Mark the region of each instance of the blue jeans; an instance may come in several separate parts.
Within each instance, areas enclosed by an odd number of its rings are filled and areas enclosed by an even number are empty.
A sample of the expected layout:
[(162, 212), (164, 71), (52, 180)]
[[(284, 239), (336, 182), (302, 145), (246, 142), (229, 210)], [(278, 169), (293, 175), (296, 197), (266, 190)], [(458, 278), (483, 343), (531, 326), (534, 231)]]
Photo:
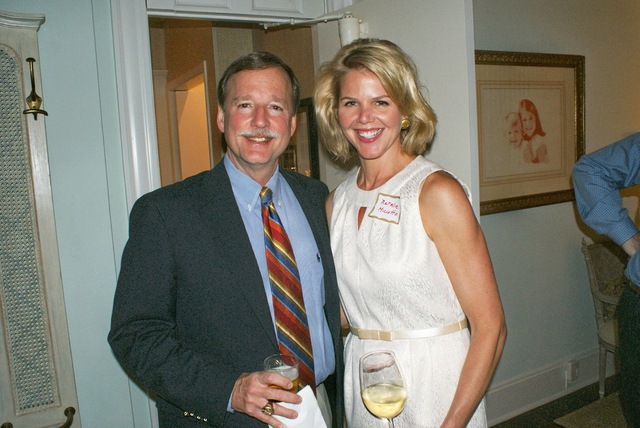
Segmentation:
[(622, 388), (620, 392), (621, 403), (627, 420), (631, 427), (640, 428), (640, 292), (632, 290), (630, 287), (626, 287), (617, 309), (619, 340), (618, 354), (621, 372), (621, 380)]

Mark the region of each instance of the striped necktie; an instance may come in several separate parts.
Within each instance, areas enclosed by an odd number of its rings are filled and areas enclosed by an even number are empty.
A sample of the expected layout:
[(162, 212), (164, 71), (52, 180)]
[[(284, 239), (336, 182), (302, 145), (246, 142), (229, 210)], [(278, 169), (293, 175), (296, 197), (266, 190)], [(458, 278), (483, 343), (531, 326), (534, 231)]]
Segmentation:
[(273, 299), (274, 314), (276, 322), (277, 336), (280, 352), (297, 356), (300, 361), (299, 368), (301, 386), (310, 385), (315, 392), (315, 380), (312, 347), (299, 274), (291, 244), (278, 215), (272, 200), (272, 192), (268, 187), (263, 187), (260, 193), (262, 208), (262, 216), (264, 229), (266, 257), (269, 277)]

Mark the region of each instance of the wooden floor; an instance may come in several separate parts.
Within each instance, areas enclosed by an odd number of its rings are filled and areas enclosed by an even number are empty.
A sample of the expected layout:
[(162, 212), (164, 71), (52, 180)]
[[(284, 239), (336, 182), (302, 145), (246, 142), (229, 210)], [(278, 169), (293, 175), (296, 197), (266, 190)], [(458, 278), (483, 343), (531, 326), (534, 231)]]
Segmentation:
[[(572, 412), (593, 402), (599, 399), (598, 384), (596, 383), (588, 386), (523, 414), (501, 423), (491, 426), (495, 428), (559, 428), (553, 421), (558, 418)], [(615, 392), (619, 389), (618, 379), (614, 376), (607, 379), (605, 388), (606, 395)]]

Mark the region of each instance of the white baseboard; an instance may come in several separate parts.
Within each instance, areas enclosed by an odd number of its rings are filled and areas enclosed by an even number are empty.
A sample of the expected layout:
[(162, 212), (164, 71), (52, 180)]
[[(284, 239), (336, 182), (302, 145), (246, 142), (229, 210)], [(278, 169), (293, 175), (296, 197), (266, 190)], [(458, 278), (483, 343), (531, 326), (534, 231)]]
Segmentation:
[[(574, 357), (569, 360), (562, 361), (534, 373), (528, 374), (500, 385), (490, 388), (486, 397), (486, 405), (488, 422), (490, 426), (500, 423), (589, 385), (598, 382), (598, 349)], [(566, 382), (567, 364), (571, 361), (576, 361), (579, 365), (579, 374), (575, 381)], [(615, 373), (612, 355), (608, 352), (607, 376)]]

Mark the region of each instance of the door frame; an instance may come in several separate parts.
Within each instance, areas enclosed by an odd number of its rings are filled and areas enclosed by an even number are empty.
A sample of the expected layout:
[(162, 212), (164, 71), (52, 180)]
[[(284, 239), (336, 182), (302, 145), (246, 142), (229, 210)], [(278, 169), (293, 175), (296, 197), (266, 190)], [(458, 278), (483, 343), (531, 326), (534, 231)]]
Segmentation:
[[(157, 144), (157, 139), (149, 33), (148, 14), (145, 0), (111, 0), (111, 7), (115, 57), (116, 79), (118, 91), (118, 105), (127, 202), (128, 211), (136, 200), (144, 194), (161, 186)], [(351, 5), (355, 0), (324, 0), (326, 14)], [(238, 22), (251, 21), (251, 17), (226, 15), (215, 16), (208, 14), (205, 18), (214, 19), (234, 20)]]
[(171, 159), (172, 174), (173, 182), (183, 179), (181, 152), (180, 154), (180, 129), (177, 102), (177, 92), (189, 91), (189, 84), (195, 80), (202, 81), (204, 88), (204, 112), (207, 129), (207, 137), (208, 159), (210, 167), (214, 166), (216, 162), (214, 154), (211, 115), (211, 107), (209, 101), (209, 90), (207, 61), (206, 60), (166, 84), (169, 108), (168, 115), (170, 131), (170, 144), (172, 156)]

